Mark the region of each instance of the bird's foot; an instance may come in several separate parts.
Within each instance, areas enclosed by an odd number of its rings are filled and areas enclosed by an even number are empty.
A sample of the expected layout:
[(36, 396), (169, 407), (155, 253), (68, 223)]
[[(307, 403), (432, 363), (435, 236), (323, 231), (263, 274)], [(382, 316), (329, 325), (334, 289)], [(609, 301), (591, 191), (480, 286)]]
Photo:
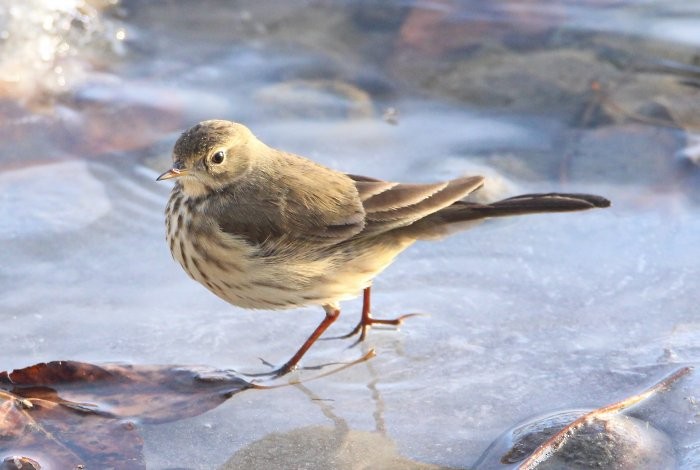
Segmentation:
[(298, 368), (297, 363), (291, 365), (289, 361), (280, 367), (275, 368), (275, 365), (269, 362), (262, 358), (258, 359), (266, 366), (270, 367), (272, 370), (264, 372), (249, 373), (245, 373), (246, 376), (251, 377), (265, 377), (276, 378), (284, 376)]
[(366, 338), (367, 330), (374, 325), (381, 325), (400, 326), (406, 318), (417, 316), (422, 316), (425, 314), (415, 313), (408, 314), (405, 314), (393, 319), (381, 319), (373, 318), (368, 315), (362, 317), (362, 318), (355, 328), (347, 334), (328, 339), (345, 339), (350, 338), (360, 333), (358, 340), (352, 345), (362, 342)]
[[(290, 364), (289, 362), (280, 367), (275, 368), (275, 365), (262, 358), (259, 358), (264, 365), (270, 367), (272, 370), (266, 372), (246, 373), (242, 374), (248, 377), (268, 377), (271, 379), (276, 379), (298, 370), (301, 371), (322, 371), (328, 367), (339, 366), (341, 367), (334, 372), (339, 371), (356, 364), (368, 360), (376, 355), (375, 351), (373, 348), (360, 358), (350, 362), (331, 362), (310, 366), (304, 366), (302, 367), (297, 364)], [(330, 371), (322, 374), (321, 376), (324, 376), (334, 371)]]

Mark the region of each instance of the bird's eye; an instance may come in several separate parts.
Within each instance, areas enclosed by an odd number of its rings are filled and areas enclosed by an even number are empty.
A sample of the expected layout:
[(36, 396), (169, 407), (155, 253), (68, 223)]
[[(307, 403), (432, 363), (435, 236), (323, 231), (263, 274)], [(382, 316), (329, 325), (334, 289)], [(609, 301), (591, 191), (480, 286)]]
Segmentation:
[(225, 156), (225, 152), (223, 151), (219, 151), (215, 153), (214, 153), (211, 158), (211, 162), (215, 164), (221, 164), (224, 160)]

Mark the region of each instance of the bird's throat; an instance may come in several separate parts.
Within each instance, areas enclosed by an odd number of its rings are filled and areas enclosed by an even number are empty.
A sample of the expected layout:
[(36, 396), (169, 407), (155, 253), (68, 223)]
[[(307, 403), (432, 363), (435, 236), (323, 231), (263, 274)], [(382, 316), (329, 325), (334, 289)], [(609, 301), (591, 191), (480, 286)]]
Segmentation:
[(178, 183), (181, 187), (181, 189), (185, 195), (191, 198), (199, 198), (213, 192), (213, 188), (194, 177), (190, 176), (184, 176), (178, 180)]

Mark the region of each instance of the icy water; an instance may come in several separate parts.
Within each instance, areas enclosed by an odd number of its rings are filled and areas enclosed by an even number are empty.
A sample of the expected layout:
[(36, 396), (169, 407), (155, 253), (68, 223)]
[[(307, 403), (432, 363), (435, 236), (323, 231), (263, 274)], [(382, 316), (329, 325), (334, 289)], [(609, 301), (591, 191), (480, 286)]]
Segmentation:
[[(247, 372), (266, 370), (259, 358), (282, 364), (324, 316), (319, 306), (281, 312), (245, 311), (222, 302), (189, 278), (172, 259), (164, 241), (163, 213), (170, 186), (153, 180), (169, 166), (171, 147), (181, 131), (202, 119), (223, 118), (245, 122), (262, 141), (347, 172), (401, 181), (430, 181), (468, 174), (487, 174), (491, 198), (530, 192), (590, 192), (612, 199), (611, 209), (491, 221), (438, 243), (420, 243), (403, 254), (374, 284), (374, 313), (379, 318), (417, 311), (430, 315), (408, 319), (400, 331), (374, 329), (361, 347), (342, 340), (318, 342), (304, 359), (303, 366), (353, 360), (375, 347), (378, 357), (339, 373), (296, 387), (244, 392), (204, 415), (167, 424), (142, 425), (147, 468), (470, 468), (501, 434), (534, 417), (570, 410), (596, 408), (637, 393), (678, 367), (700, 363), (699, 214), (700, 8), (692, 1), (493, 2), (457, 0), (371, 2), (331, 0), (281, 2), (161, 1), (1, 1), (0, 10), (0, 315), (5, 332), (0, 371), (58, 359), (105, 363), (201, 365)], [(700, 464), (696, 371), (634, 414), (669, 438), (674, 458), (670, 467), (697, 468)], [(328, 335), (343, 334), (357, 323), (362, 302), (350, 301)], [(311, 378), (319, 372), (305, 369), (293, 377)]]

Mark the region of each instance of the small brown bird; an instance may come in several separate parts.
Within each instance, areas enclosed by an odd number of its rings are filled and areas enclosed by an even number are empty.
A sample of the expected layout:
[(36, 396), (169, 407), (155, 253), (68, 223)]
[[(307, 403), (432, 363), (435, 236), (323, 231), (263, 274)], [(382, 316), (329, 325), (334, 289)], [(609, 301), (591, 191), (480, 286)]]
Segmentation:
[(373, 324), (399, 324), (405, 316), (390, 320), (375, 319), (370, 316), (370, 288), (372, 279), (387, 267), (399, 253), (418, 240), (438, 238), (487, 218), (544, 212), (563, 212), (608, 207), (611, 203), (603, 197), (584, 194), (528, 194), (486, 204), (464, 201), (465, 197), (483, 185), (482, 176), (469, 176), (432, 184), (403, 184), (337, 172), (302, 157), (268, 147), (241, 124), (220, 120), (200, 122), (182, 134), (175, 144), (172, 168), (159, 176), (158, 180), (178, 178), (166, 208), (166, 236), (172, 255), (190, 276), (221, 298), (237, 306), (250, 309), (284, 309), (313, 304), (323, 306), (327, 315), (297, 352), (275, 373), (281, 375), (293, 370), (307, 350), (340, 315), (339, 302), (356, 296), (364, 290), (364, 301), (361, 320), (350, 336), (360, 332), (363, 340), (367, 328)]

